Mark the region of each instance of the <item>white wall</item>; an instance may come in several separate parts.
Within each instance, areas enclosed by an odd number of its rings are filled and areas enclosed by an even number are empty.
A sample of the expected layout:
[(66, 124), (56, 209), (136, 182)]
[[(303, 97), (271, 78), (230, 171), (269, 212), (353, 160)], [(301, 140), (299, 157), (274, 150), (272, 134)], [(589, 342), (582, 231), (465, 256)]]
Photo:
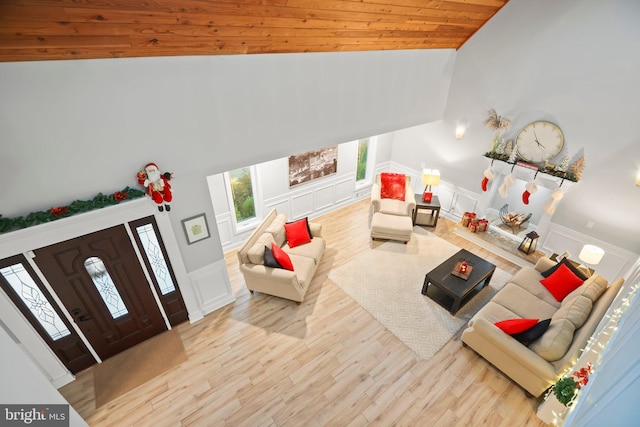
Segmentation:
[(398, 51), (145, 58), (6, 63), (0, 64), (0, 177), (3, 183), (1, 214), (5, 217), (18, 216), (121, 189), (127, 185), (136, 187), (135, 175), (147, 162), (155, 161), (163, 171), (174, 172), (175, 201), (170, 215), (188, 271), (193, 271), (223, 258), (218, 235), (188, 246), (179, 220), (204, 212), (210, 223), (215, 223), (205, 176), (231, 169), (439, 119), (443, 114), (456, 52), (452, 50)]
[[(567, 192), (552, 220), (556, 223), (640, 255), (640, 228), (634, 225), (640, 209), (639, 189), (633, 180), (640, 166), (640, 136), (636, 124), (640, 115), (640, 80), (636, 77), (640, 64), (640, 2), (633, 0), (594, 1), (511, 0), (492, 20), (475, 34), (458, 52), (444, 120), (395, 132), (392, 160), (419, 169), (420, 161), (441, 170), (442, 178), (464, 188), (480, 191), (480, 182), (490, 161), (482, 156), (489, 150), (493, 132), (482, 124), (490, 107), (513, 121), (505, 136), (512, 139), (525, 124), (537, 120), (548, 120), (558, 124), (565, 134), (565, 150), (552, 163), (558, 163), (565, 154), (572, 157), (583, 149), (586, 161), (583, 179)], [(459, 141), (453, 136), (457, 121), (465, 121), (470, 125), (463, 139)], [(516, 210), (523, 211), (527, 208), (521, 201)], [(531, 205), (543, 195), (531, 196)], [(595, 224), (591, 229), (585, 227), (590, 220)]]
[[(61, 394), (51, 385), (32, 361), (4, 329), (3, 325), (0, 321), (0, 348), (2, 348), (2, 363), (0, 363), (0, 375), (3, 385), (0, 389), (0, 401), (4, 404), (68, 404)], [(82, 419), (74, 408), (69, 405), (70, 427), (87, 426), (86, 422)]]

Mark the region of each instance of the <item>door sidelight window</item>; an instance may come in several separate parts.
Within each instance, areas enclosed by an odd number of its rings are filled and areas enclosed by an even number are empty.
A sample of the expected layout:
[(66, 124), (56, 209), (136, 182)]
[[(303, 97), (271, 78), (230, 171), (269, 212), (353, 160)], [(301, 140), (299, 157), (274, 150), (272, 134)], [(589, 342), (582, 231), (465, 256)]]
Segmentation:
[(46, 297), (41, 291), (31, 276), (22, 263), (17, 263), (0, 269), (0, 273), (16, 294), (22, 301), (53, 341), (60, 339), (71, 334), (69, 330), (57, 312), (53, 309), (52, 305)]
[(177, 290), (176, 289), (158, 239), (151, 223), (136, 227), (139, 238), (139, 240), (159, 286), (162, 296)]

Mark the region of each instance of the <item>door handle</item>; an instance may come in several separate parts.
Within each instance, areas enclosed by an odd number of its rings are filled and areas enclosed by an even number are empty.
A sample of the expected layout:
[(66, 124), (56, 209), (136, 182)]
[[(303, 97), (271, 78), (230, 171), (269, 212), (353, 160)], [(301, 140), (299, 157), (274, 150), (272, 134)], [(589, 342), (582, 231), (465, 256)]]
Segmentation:
[(75, 316), (76, 316), (76, 321), (81, 322), (83, 322), (91, 320), (92, 318), (93, 317), (82, 314), (81, 316), (81, 310), (80, 308), (76, 308), (72, 310), (71, 311), (72, 315)]

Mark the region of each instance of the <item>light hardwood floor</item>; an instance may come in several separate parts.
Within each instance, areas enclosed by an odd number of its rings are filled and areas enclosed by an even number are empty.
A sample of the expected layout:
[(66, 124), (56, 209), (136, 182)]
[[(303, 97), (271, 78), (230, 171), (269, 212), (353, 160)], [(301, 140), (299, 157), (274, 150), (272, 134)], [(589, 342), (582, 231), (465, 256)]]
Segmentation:
[[(430, 360), (422, 360), (328, 278), (329, 271), (381, 242), (371, 242), (369, 235), (369, 200), (364, 200), (313, 220), (323, 224), (323, 235), (327, 241), (327, 250), (306, 297), (302, 304), (247, 291), (237, 265), (235, 250), (225, 254), (233, 291), (237, 301), (208, 315), (194, 324), (185, 323), (177, 327), (188, 355), (188, 361), (96, 410), (91, 367), (77, 375), (77, 379), (60, 390), (70, 403), (91, 426), (366, 426), (545, 426), (535, 415), (539, 399), (527, 398), (523, 390), (468, 348), (462, 347), (458, 334)], [(511, 274), (517, 271), (517, 266), (453, 234), (454, 223), (442, 217), (436, 229), (426, 228), (457, 246), (473, 251)]]

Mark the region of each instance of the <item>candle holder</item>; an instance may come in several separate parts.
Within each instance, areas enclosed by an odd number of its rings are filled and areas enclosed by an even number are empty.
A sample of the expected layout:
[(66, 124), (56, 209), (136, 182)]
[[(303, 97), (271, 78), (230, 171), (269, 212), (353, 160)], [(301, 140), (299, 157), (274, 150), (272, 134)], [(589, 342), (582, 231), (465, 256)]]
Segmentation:
[(463, 279), (466, 280), (468, 279), (473, 269), (472, 263), (468, 261), (463, 259), (459, 259), (459, 260), (455, 265), (453, 270), (451, 274)]
[(539, 236), (535, 231), (530, 231), (532, 232), (527, 233), (524, 238), (521, 244), (519, 245), (518, 250), (528, 255), (534, 252), (536, 249)]

